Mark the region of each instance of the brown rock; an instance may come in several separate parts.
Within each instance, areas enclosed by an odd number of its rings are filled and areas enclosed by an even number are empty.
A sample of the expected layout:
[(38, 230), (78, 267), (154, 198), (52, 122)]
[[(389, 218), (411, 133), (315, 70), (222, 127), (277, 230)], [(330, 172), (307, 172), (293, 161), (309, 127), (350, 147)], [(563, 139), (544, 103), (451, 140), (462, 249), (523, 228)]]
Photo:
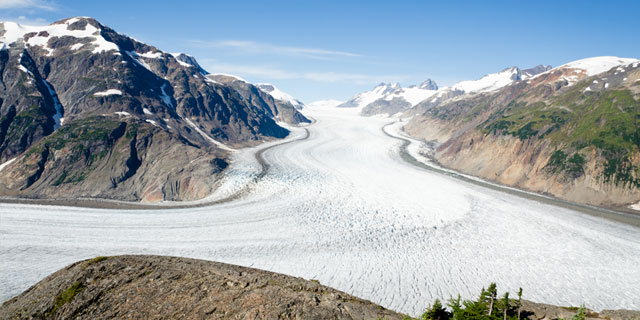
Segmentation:
[(75, 263), (51, 275), (18, 296), (4, 303), (0, 309), (0, 319), (70, 319), (97, 319), (116, 318), (139, 319), (353, 319), (402, 319), (402, 315), (361, 299), (322, 285), (317, 282), (265, 271), (215, 262), (183, 258), (152, 256), (118, 256), (87, 260)]

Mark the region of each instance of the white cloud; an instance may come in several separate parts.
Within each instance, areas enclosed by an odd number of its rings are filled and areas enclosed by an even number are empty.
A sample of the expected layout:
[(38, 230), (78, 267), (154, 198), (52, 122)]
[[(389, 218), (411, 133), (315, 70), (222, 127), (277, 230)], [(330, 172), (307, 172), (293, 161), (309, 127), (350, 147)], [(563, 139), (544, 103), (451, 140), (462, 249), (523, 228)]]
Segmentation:
[(10, 21), (22, 24), (23, 25), (36, 26), (40, 26), (49, 24), (50, 23), (46, 20), (42, 18), (33, 18), (25, 16), (12, 17), (2, 16), (0, 14), (0, 22), (3, 21)]
[(342, 51), (329, 50), (317, 48), (294, 47), (290, 46), (284, 46), (248, 41), (235, 40), (215, 41), (207, 41), (193, 40), (192, 42), (197, 45), (205, 47), (228, 48), (251, 54), (269, 54), (291, 56), (296, 56), (317, 59), (326, 59), (339, 58), (360, 57), (360, 54)]
[(363, 85), (375, 83), (392, 81), (393, 82), (400, 82), (408, 79), (408, 76), (400, 75), (372, 75), (352, 73), (328, 72), (292, 72), (275, 67), (258, 65), (239, 65), (222, 63), (214, 59), (202, 59), (202, 64), (208, 72), (230, 74), (248, 78), (256, 77), (262, 79), (286, 80), (297, 79), (331, 83), (345, 83)]
[(57, 10), (57, 5), (53, 1), (39, 0), (0, 0), (0, 9), (17, 9), (32, 8), (45, 10), (52, 11)]

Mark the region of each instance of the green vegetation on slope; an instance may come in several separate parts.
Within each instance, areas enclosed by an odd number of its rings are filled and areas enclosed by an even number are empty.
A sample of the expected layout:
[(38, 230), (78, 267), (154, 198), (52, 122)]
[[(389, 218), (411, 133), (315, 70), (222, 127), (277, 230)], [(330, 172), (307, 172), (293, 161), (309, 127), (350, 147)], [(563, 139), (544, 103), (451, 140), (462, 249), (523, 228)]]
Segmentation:
[[(462, 300), (459, 295), (455, 298), (449, 298), (447, 305), (447, 309), (438, 298), (434, 301), (418, 319), (421, 320), (447, 320), (451, 319), (460, 320), (515, 320), (526, 319), (533, 314), (522, 309), (522, 288), (520, 288), (515, 299), (511, 298), (509, 292), (505, 292), (502, 296), (498, 295), (497, 289), (495, 283), (491, 283), (487, 289), (483, 288), (479, 296), (476, 300)], [(583, 307), (575, 309), (578, 313), (571, 320), (582, 320), (586, 319), (586, 309)], [(406, 319), (414, 319), (407, 316)]]
[(555, 174), (562, 174), (572, 178), (578, 178), (584, 171), (583, 167), (586, 162), (584, 155), (594, 150), (601, 160), (602, 178), (605, 182), (632, 188), (640, 187), (640, 168), (630, 160), (640, 151), (640, 100), (635, 99), (629, 90), (610, 90), (602, 92), (584, 92), (587, 81), (575, 86), (566, 92), (552, 98), (547, 102), (540, 102), (528, 104), (514, 101), (484, 124), (483, 130), (486, 134), (511, 135), (522, 140), (533, 139), (548, 139), (557, 150), (546, 165), (549, 172)]
[(137, 123), (129, 123), (120, 121), (116, 119), (100, 116), (96, 116), (74, 121), (64, 125), (51, 135), (43, 139), (37, 144), (30, 148), (25, 154), (25, 159), (33, 156), (40, 157), (46, 149), (55, 152), (55, 157), (49, 157), (44, 161), (54, 161), (59, 173), (53, 178), (51, 186), (59, 186), (65, 184), (82, 182), (99, 166), (105, 163), (101, 160), (105, 158), (110, 162), (117, 161), (124, 163), (131, 155), (131, 148), (135, 146), (136, 139), (142, 135), (148, 135), (154, 129), (148, 125)]
[(55, 314), (55, 313), (59, 308), (73, 300), (74, 297), (84, 289), (84, 286), (79, 282), (75, 282), (68, 288), (62, 292), (57, 296), (56, 295), (54, 306), (52, 310), (51, 309), (51, 314)]

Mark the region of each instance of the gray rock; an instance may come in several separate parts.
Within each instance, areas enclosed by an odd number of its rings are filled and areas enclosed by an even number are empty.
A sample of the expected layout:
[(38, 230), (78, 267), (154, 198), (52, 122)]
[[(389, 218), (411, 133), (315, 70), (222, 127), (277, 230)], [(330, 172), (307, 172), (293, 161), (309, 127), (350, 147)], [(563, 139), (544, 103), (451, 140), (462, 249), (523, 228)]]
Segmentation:
[(38, 318), (61, 319), (99, 319), (118, 318), (141, 319), (312, 319), (402, 319), (402, 315), (370, 302), (322, 285), (317, 282), (255, 269), (208, 261), (180, 258), (152, 256), (118, 256), (96, 258), (75, 263), (49, 276), (20, 295), (5, 302), (0, 309), (0, 319), (25, 319)]

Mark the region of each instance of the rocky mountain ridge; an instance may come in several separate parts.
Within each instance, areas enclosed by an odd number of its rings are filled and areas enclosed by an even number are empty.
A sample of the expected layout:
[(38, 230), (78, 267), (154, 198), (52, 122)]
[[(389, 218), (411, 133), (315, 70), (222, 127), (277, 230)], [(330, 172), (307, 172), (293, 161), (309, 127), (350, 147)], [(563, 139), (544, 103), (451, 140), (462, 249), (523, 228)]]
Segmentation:
[(573, 62), (506, 85), (497, 90), (456, 96), (427, 107), (419, 105), (406, 113), (417, 113), (405, 127), (406, 132), (418, 138), (434, 141), (439, 145), (433, 155), (441, 164), (460, 171), (504, 184), (553, 195), (567, 200), (596, 205), (615, 207), (626, 206), (640, 201), (639, 183), (640, 171), (640, 129), (640, 81), (639, 60), (613, 57), (597, 57)]
[(303, 103), (279, 90), (274, 85), (258, 84), (254, 85), (240, 78), (234, 76), (221, 74), (210, 74), (205, 77), (211, 80), (231, 87), (237, 91), (248, 103), (259, 106), (268, 111), (273, 118), (291, 125), (297, 125), (303, 123), (309, 123), (312, 122), (298, 111), (303, 107)]
[(381, 83), (371, 90), (357, 94), (349, 100), (337, 106), (345, 108), (357, 108), (361, 109), (361, 114), (366, 116), (379, 115), (392, 115), (406, 110), (412, 107), (436, 93), (438, 89), (437, 84), (432, 79), (427, 79), (419, 85), (415, 85), (403, 88), (397, 83)]
[[(287, 136), (289, 131), (277, 125), (273, 108), (266, 103), (259, 103), (262, 92), (243, 94), (231, 86), (210, 80), (194, 58), (185, 54), (171, 54), (128, 37), (86, 16), (61, 20), (47, 26), (29, 27), (10, 22), (0, 22), (0, 164), (13, 160), (0, 170), (0, 195), (16, 197), (63, 197), (71, 194), (80, 197), (151, 201), (172, 200), (194, 200), (210, 193), (220, 172), (227, 166), (226, 157), (233, 149)], [(305, 117), (293, 110), (289, 123)]]

